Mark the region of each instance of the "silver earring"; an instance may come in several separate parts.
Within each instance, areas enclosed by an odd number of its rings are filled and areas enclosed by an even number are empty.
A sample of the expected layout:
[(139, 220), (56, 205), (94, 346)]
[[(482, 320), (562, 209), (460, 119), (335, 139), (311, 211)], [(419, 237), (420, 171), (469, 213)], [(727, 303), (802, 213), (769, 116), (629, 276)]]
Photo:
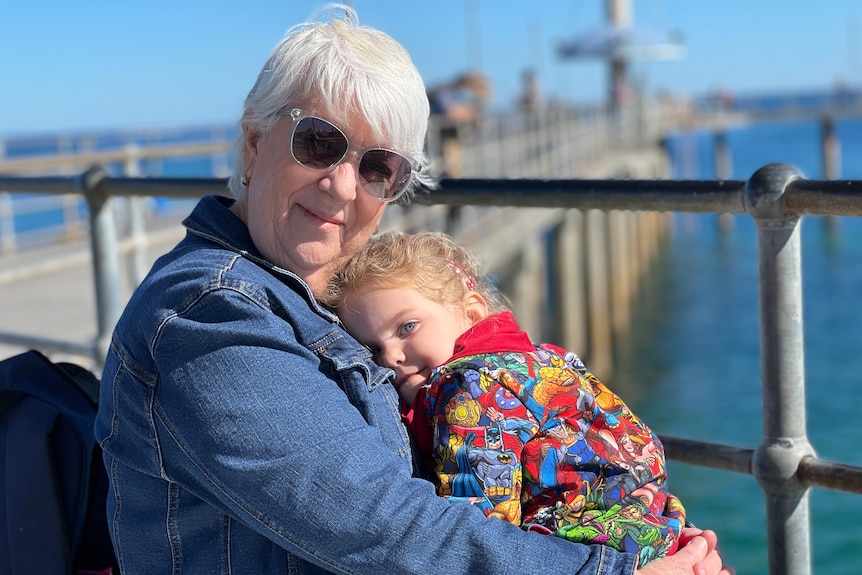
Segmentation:
[(241, 178), (241, 184), (246, 187), (249, 185), (250, 181), (250, 180), (247, 175)]

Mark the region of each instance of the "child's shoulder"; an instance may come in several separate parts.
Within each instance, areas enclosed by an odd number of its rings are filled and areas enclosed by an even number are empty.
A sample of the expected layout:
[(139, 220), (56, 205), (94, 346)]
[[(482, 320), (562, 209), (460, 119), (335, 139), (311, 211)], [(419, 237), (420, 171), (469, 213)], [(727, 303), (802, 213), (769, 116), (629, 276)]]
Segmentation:
[(564, 359), (565, 362), (580, 373), (583, 374), (588, 371), (585, 365), (577, 354), (574, 353), (556, 345), (548, 343), (544, 343), (537, 345), (537, 350), (538, 350), (552, 353)]

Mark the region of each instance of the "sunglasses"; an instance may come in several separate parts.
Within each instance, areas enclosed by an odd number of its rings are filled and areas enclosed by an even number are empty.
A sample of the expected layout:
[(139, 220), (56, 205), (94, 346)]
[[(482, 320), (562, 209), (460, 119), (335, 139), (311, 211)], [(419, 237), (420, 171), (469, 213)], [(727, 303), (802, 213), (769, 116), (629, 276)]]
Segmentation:
[(364, 148), (352, 147), (344, 133), (332, 123), (318, 117), (306, 115), (299, 108), (281, 109), (277, 114), (291, 117), (293, 121), (293, 130), (291, 140), (291, 153), (297, 163), (307, 168), (318, 171), (330, 171), (342, 163), (347, 157), (352, 148), (359, 158), (358, 173), (361, 187), (364, 191), (382, 202), (392, 202), (401, 196), (409, 187), (415, 174), (419, 169), (419, 165), (407, 157), (394, 151), (381, 148)]

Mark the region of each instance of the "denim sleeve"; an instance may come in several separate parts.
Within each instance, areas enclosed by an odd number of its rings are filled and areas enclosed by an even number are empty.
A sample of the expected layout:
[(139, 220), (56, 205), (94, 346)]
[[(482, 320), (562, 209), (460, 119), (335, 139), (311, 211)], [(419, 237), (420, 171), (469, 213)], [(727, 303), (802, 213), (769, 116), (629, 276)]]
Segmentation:
[[(383, 444), (378, 428), (364, 419), (343, 389), (343, 382), (330, 376), (316, 354), (296, 341), (291, 324), (262, 307), (259, 302), (239, 294), (202, 299), (184, 313), (164, 322), (152, 349), (160, 374), (152, 410), (162, 476), (293, 554), (337, 573), (454, 573), (633, 574), (635, 557), (600, 546), (579, 545), (554, 537), (528, 533), (509, 523), (488, 519), (473, 506), (436, 497), (432, 484), (412, 477), (409, 463)], [(367, 389), (371, 401), (384, 392), (382, 387)]]

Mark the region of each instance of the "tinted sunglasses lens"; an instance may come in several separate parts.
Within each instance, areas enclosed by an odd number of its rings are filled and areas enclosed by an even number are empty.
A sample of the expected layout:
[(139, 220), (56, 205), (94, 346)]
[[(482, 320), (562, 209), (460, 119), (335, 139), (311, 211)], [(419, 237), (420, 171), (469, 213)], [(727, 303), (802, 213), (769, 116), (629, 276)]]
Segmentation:
[(337, 164), (345, 155), (348, 149), (348, 143), (346, 137), (339, 129), (328, 122), (318, 118), (308, 117), (301, 119), (295, 126), (292, 142), (292, 152), (295, 159), (301, 164), (309, 168), (325, 170)]
[(365, 152), (360, 160), (359, 172), (363, 188), (372, 195), (380, 199), (386, 200), (400, 195), (409, 184), (412, 168), (410, 161), (405, 157), (397, 153), (382, 149), (372, 149)]

